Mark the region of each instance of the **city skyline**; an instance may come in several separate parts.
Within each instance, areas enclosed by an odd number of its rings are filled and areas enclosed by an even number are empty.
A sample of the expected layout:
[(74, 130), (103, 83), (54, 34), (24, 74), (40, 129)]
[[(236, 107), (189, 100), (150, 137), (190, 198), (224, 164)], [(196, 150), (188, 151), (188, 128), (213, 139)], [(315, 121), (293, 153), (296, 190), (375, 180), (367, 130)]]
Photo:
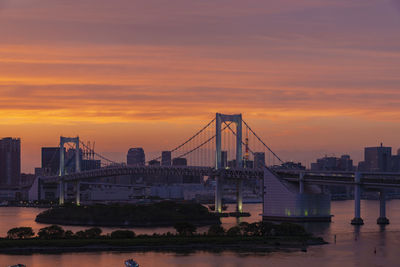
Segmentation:
[(22, 141), (22, 170), (29, 173), (40, 164), (40, 147), (57, 145), (59, 136), (80, 136), (85, 140), (95, 140), (99, 151), (121, 159), (125, 157), (127, 147), (143, 146), (146, 151), (167, 150), (193, 133), (216, 112), (240, 113), (285, 160), (302, 161), (305, 165), (326, 154), (350, 154), (355, 161), (361, 161), (363, 146), (375, 146), (381, 143), (398, 149), (397, 134), (400, 130), (398, 76), (400, 9), (399, 1), (341, 1), (329, 2), (320, 0), (294, 1), (234, 1), (217, 3), (209, 1), (171, 1), (167, 7), (163, 1), (142, 2), (121, 0), (111, 2), (102, 0), (96, 2), (95, 8), (89, 0), (76, 3), (24, 0), (19, 1), (3, 0), (0, 4), (0, 33), (2, 37), (0, 48), (0, 129), (3, 137), (20, 137)]

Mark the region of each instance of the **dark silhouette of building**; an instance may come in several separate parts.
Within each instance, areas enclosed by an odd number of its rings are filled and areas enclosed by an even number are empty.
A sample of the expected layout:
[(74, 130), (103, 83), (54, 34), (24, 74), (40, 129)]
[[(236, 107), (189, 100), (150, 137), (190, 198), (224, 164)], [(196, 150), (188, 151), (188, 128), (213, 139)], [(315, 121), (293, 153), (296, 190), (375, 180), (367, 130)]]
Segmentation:
[(140, 166), (144, 166), (145, 164), (145, 154), (143, 148), (139, 147), (137, 148), (133, 148), (129, 149), (127, 156), (127, 165)]
[(255, 152), (254, 155), (254, 168), (259, 169), (259, 168), (263, 168), (265, 165), (265, 153), (263, 152)]
[(20, 139), (16, 139), (9, 137), (0, 140), (0, 185), (5, 186), (16, 186), (20, 185), (21, 166), (20, 153), (20, 148), (21, 144)]
[(300, 163), (290, 162), (284, 162), (286, 163), (282, 163), (280, 167), (281, 168), (293, 170), (304, 170), (307, 168), (304, 166), (299, 162)]
[(178, 157), (179, 158), (174, 158), (172, 161), (172, 165), (175, 166), (187, 166), (187, 160), (186, 158), (182, 158)]
[(161, 164), (163, 166), (171, 166), (172, 162), (171, 151), (162, 151), (162, 155)]
[(381, 146), (377, 147), (366, 147), (364, 150), (364, 163), (361, 163), (360, 169), (363, 171), (380, 172), (386, 172), (391, 171), (391, 167), (392, 149), (391, 147), (384, 147), (382, 143), (381, 142)]
[(41, 165), (43, 172), (44, 175), (58, 175), (60, 163), (60, 148), (58, 147), (42, 147), (41, 152)]
[(160, 164), (161, 166), (160, 161), (156, 160), (153, 160), (149, 161), (149, 166), (160, 166)]
[(349, 155), (343, 155), (339, 158), (335, 157), (328, 157), (326, 156), (322, 158), (318, 159), (316, 163), (311, 163), (311, 170), (314, 171), (352, 171), (354, 170), (353, 161), (350, 157)]

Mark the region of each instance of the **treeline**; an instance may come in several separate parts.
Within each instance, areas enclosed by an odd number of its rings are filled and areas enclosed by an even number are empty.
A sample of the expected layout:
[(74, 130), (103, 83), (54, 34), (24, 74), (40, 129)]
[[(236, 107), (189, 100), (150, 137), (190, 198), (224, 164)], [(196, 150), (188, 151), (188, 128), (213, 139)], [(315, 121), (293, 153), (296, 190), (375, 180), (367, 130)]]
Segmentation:
[(265, 222), (248, 223), (244, 222), (238, 225), (228, 229), (224, 229), (220, 224), (210, 226), (207, 232), (203, 233), (197, 233), (197, 228), (194, 224), (184, 222), (180, 223), (176, 223), (174, 227), (177, 233), (168, 232), (164, 234), (142, 235), (136, 235), (132, 230), (115, 230), (109, 234), (103, 235), (101, 229), (97, 227), (90, 228), (85, 230), (74, 232), (69, 230), (65, 230), (61, 227), (57, 225), (53, 225), (39, 229), (37, 236), (31, 227), (19, 227), (10, 229), (7, 233), (6, 239), (18, 240), (27, 239), (41, 239), (48, 240), (71, 239), (126, 239), (156, 237), (194, 237), (198, 236), (203, 237), (253, 237), (275, 237), (279, 236), (302, 237), (307, 237), (312, 236), (305, 231), (302, 226), (291, 223), (276, 224)]
[(36, 216), (36, 221), (42, 223), (66, 225), (82, 225), (105, 226), (172, 226), (176, 223), (183, 222), (188, 222), (201, 225), (214, 224), (220, 223), (219, 219), (215, 214), (210, 212), (207, 208), (197, 203), (188, 202), (178, 203), (170, 201), (164, 201), (156, 203), (135, 205), (129, 204), (115, 204), (105, 205), (99, 204), (87, 206), (66, 205), (49, 209)]

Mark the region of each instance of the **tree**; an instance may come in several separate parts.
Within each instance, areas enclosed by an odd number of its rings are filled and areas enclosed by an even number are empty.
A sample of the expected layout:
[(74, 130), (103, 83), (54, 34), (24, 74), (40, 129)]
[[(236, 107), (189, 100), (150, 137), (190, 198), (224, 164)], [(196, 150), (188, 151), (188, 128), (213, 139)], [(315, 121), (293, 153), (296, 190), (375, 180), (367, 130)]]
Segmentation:
[(126, 239), (133, 238), (135, 237), (135, 233), (133, 231), (127, 230), (116, 230), (111, 233), (111, 238), (116, 239)]
[(196, 226), (190, 223), (184, 222), (180, 222), (182, 223), (176, 223), (174, 226), (175, 229), (179, 235), (188, 236), (193, 235), (196, 231), (197, 230)]
[(218, 225), (213, 225), (209, 228), (208, 233), (208, 235), (213, 236), (221, 236), (225, 234), (225, 230), (222, 226)]
[(16, 227), (18, 228), (13, 228), (8, 231), (7, 234), (7, 238), (12, 239), (21, 239), (32, 238), (34, 235), (35, 234), (32, 228), (30, 227)]
[(240, 236), (241, 234), (241, 232), (240, 227), (237, 226), (233, 226), (235, 227), (231, 227), (227, 232), (227, 235), (230, 236)]
[(40, 239), (60, 239), (64, 238), (65, 234), (65, 233), (64, 229), (57, 225), (51, 225), (51, 226), (43, 228), (39, 230), (38, 235)]
[(66, 230), (68, 231), (65, 231), (64, 237), (67, 239), (72, 239), (74, 237), (74, 233), (70, 230)]

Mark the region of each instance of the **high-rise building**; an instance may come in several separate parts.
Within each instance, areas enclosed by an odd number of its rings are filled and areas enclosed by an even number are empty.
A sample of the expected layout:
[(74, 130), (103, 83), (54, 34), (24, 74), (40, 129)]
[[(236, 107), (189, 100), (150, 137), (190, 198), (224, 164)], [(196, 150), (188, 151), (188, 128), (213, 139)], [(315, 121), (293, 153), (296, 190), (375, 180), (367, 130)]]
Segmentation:
[(171, 151), (162, 151), (162, 155), (161, 164), (163, 166), (171, 166), (172, 162)]
[(322, 158), (318, 159), (316, 163), (311, 163), (311, 170), (316, 171), (354, 171), (353, 162), (349, 155), (343, 155), (339, 158), (335, 157), (328, 157), (326, 156)]
[(392, 148), (390, 147), (384, 147), (382, 143), (381, 146), (377, 147), (366, 147), (364, 153), (364, 171), (379, 172), (386, 172), (391, 170), (391, 166)]
[(58, 175), (60, 163), (60, 148), (58, 147), (42, 147), (41, 152), (41, 166), (43, 170), (43, 174), (46, 175)]
[(20, 139), (16, 139), (9, 137), (8, 138), (4, 138), (0, 140), (0, 185), (5, 186), (16, 186), (20, 184), (21, 167), (20, 152), (20, 148), (21, 144)]
[(265, 165), (265, 153), (263, 152), (255, 152), (254, 155), (254, 168), (259, 169), (259, 168), (263, 168)]
[(172, 165), (175, 166), (187, 166), (187, 160), (186, 158), (182, 158), (178, 157), (179, 158), (174, 158), (172, 161)]
[(145, 164), (145, 154), (143, 148), (140, 147), (136, 148), (130, 148), (127, 154), (127, 165), (142, 166), (146, 165)]

